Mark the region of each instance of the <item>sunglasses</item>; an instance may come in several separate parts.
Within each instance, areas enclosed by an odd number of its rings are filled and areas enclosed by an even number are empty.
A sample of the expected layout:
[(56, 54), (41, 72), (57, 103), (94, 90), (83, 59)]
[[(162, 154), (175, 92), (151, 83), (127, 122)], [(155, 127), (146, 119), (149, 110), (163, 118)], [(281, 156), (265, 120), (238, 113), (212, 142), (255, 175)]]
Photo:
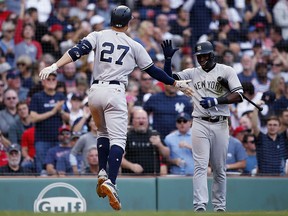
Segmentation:
[(16, 30), (6, 30), (7, 33), (11, 33), (15, 31)]
[(24, 63), (17, 63), (17, 66), (26, 66), (26, 64)]
[(152, 80), (154, 79), (150, 78), (142, 78), (141, 80), (145, 81)]
[(181, 120), (177, 120), (177, 123), (181, 124), (182, 123), (187, 123), (188, 121), (184, 119), (179, 119)]
[(253, 140), (251, 141), (247, 141), (247, 143), (255, 143), (255, 141)]
[(8, 97), (5, 99), (9, 100), (13, 100), (11, 99), (15, 100), (17, 98), (15, 97)]
[(281, 64), (272, 64), (272, 66), (276, 66), (279, 67), (283, 65)]
[(4, 87), (5, 85), (4, 84), (0, 84), (0, 87)]
[(66, 135), (67, 136), (71, 135), (71, 132), (67, 131), (63, 131), (62, 133), (61, 131), (61, 135)]

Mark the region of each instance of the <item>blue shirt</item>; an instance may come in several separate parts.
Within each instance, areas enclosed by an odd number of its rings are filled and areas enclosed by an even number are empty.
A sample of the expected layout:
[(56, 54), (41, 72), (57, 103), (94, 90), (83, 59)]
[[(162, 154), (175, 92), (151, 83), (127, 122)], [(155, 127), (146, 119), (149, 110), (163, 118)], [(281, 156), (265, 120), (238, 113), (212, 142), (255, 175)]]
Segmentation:
[(51, 148), (50, 148), (47, 153), (45, 162), (46, 166), (47, 164), (51, 164), (56, 168), (57, 161), (64, 155), (67, 154), (69, 154), (71, 150), (71, 147), (65, 146), (56, 146)]
[[(169, 147), (170, 151), (170, 158), (173, 159), (181, 158), (184, 159), (185, 163), (185, 174), (188, 175), (193, 175), (194, 173), (194, 164), (193, 155), (191, 150), (186, 148), (180, 148), (179, 146), (179, 142), (184, 141), (192, 146), (192, 136), (191, 129), (185, 134), (181, 134), (178, 130), (171, 133), (165, 137), (164, 141), (167, 147)], [(175, 165), (171, 165), (170, 168), (170, 174), (181, 174), (181, 169), (180, 167)]]
[(257, 159), (256, 155), (248, 155), (247, 159), (246, 160), (246, 166), (243, 172), (243, 173), (250, 174), (251, 174), (251, 171), (256, 168), (257, 168)]
[(243, 146), (241, 142), (237, 139), (231, 136), (230, 135), (228, 147), (227, 158), (226, 164), (232, 164), (237, 162), (242, 161), (247, 159), (247, 154), (244, 147)]
[(176, 118), (178, 114), (184, 112), (190, 114), (192, 113), (192, 104), (190, 100), (187, 96), (181, 95), (177, 95), (172, 97), (170, 96), (166, 96), (164, 92), (163, 92), (152, 95), (144, 104), (143, 107), (148, 113), (153, 113), (153, 124), (152, 128), (156, 130), (160, 133), (162, 139), (171, 132), (176, 129)]
[[(56, 168), (57, 172), (61, 171), (66, 173), (66, 175), (73, 174), (73, 170), (71, 165), (70, 162), (69, 158), (70, 154), (70, 150), (69, 152), (65, 151), (63, 155), (62, 155), (58, 158), (57, 159), (56, 164)], [(82, 159), (82, 155), (76, 155), (77, 165), (78, 165), (77, 169), (80, 170), (81, 170)]]
[(279, 175), (283, 175), (284, 173), (285, 162), (288, 157), (287, 156), (288, 147), (287, 142), (287, 138), (285, 133), (278, 134), (276, 139), (275, 141), (271, 139), (268, 135), (261, 132), (260, 132), (257, 138), (256, 139), (256, 149), (258, 165), (258, 171), (260, 174)]
[[(42, 121), (37, 122), (35, 125), (35, 142), (40, 141), (44, 141), (51, 142), (58, 141), (58, 128), (63, 124), (62, 121), (61, 115), (57, 113), (57, 114), (54, 115)], [(58, 101), (65, 100), (65, 98), (64, 94), (57, 92), (54, 96), (48, 95), (43, 91), (36, 93), (32, 97), (30, 105), (30, 110), (33, 111), (37, 112), (38, 114), (42, 114), (51, 111), (54, 107)]]
[(247, 82), (251, 82), (253, 78), (257, 77), (256, 76), (256, 74), (254, 71), (251, 76), (247, 76), (243, 74), (245, 73), (242, 72), (237, 75), (239, 79), (240, 82), (242, 83)]

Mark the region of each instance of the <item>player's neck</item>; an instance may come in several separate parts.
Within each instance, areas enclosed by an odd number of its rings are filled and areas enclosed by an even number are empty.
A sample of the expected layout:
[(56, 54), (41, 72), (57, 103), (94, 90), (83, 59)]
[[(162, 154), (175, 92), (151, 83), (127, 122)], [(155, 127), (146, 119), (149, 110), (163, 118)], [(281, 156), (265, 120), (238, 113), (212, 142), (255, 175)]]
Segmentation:
[(111, 29), (118, 32), (126, 32), (128, 28), (128, 26), (123, 27), (121, 28), (117, 28), (112, 26)]

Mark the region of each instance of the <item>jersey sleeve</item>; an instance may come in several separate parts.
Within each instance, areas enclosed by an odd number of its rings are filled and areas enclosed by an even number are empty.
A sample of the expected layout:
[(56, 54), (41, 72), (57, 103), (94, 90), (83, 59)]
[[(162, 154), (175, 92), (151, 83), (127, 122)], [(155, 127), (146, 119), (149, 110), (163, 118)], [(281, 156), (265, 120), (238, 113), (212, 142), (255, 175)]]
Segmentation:
[(144, 70), (150, 67), (154, 64), (151, 58), (143, 46), (137, 42), (135, 42), (135, 59), (136, 63), (141, 70)]
[(180, 80), (186, 80), (193, 79), (193, 70), (195, 69), (191, 68), (187, 68), (189, 69), (186, 69), (182, 71), (175, 73), (173, 73), (173, 76), (177, 76)]
[(97, 38), (98, 38), (101, 33), (102, 32), (96, 32), (94, 31), (90, 33), (85, 37), (82, 39), (85, 40), (89, 41), (92, 47), (92, 50), (95, 49), (96, 45)]
[(236, 92), (244, 93), (243, 92), (243, 88), (239, 79), (235, 70), (231, 67), (226, 66), (224, 69), (225, 73), (225, 77), (228, 81), (228, 83), (231, 93)]

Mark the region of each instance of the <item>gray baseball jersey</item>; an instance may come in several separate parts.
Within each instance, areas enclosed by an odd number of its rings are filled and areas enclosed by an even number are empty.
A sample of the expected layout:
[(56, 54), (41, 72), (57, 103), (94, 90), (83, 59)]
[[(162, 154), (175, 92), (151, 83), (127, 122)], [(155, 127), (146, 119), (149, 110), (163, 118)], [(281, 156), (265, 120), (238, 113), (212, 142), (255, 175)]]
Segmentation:
[(214, 68), (207, 73), (200, 67), (187, 69), (178, 73), (177, 74), (180, 79), (190, 79), (193, 81), (188, 84), (192, 87), (194, 93), (192, 98), (193, 100), (194, 107), (192, 115), (197, 118), (193, 118), (192, 131), (192, 147), (195, 171), (194, 170), (193, 184), (194, 198), (193, 202), (195, 210), (201, 208), (206, 209), (206, 206), (209, 200), (207, 184), (207, 170), (209, 162), (210, 162), (213, 171), (212, 202), (215, 211), (219, 209), (226, 210), (226, 174), (225, 170), (227, 153), (229, 136), (229, 129), (227, 121), (209, 122), (198, 117), (230, 116), (229, 105), (227, 104), (220, 104), (205, 110), (200, 104), (202, 97), (211, 97), (216, 98), (227, 95), (230, 92), (220, 84), (216, 79), (220, 76), (228, 80), (229, 86), (231, 92), (243, 92), (242, 87), (236, 73), (233, 68), (222, 64), (216, 64)]
[(228, 80), (229, 86), (231, 92), (243, 92), (241, 84), (234, 69), (228, 66), (221, 64), (217, 64), (209, 73), (206, 72), (200, 67), (186, 69), (176, 74), (182, 79), (185, 80), (191, 79), (193, 81), (188, 84), (192, 87), (194, 93), (192, 99), (193, 99), (194, 109), (192, 115), (197, 117), (214, 116), (230, 116), (229, 106), (226, 104), (220, 104), (215, 107), (208, 109), (204, 109), (200, 104), (201, 97), (212, 97), (217, 98), (228, 94), (230, 92), (226, 88), (222, 87), (220, 83), (216, 80), (220, 76)]
[(85, 39), (89, 41), (93, 49), (97, 50), (95, 53), (93, 75), (94, 80), (99, 80), (108, 81), (115, 80), (119, 81), (127, 86), (128, 82), (128, 76), (137, 64), (140, 69), (144, 70), (152, 65), (153, 63), (151, 58), (142, 45), (132, 39), (123, 32), (118, 32), (110, 29), (97, 32), (93, 32), (88, 35)]

